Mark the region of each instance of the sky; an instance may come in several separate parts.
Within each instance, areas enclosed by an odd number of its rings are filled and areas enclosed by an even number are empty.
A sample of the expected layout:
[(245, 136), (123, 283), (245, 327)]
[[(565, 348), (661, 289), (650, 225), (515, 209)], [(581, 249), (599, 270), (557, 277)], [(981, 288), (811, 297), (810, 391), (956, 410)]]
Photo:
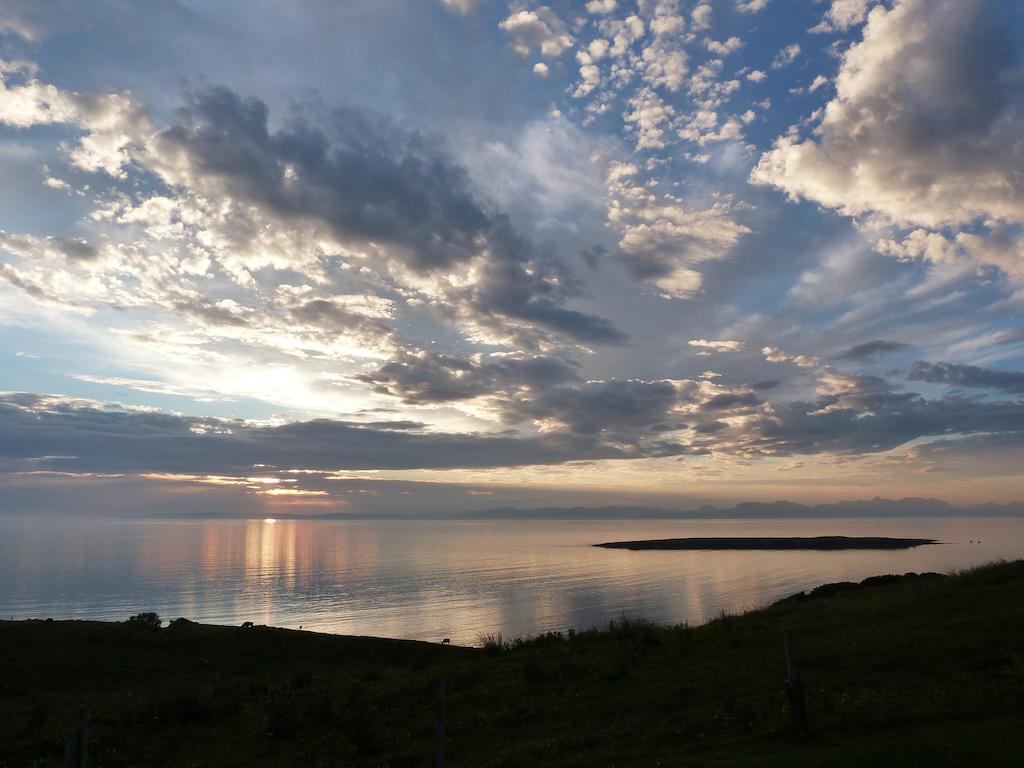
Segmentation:
[(547, 0), (237, 0), (233, 1), (3, 0), (0, 4), (0, 513), (227, 514), (410, 513), (500, 507), (642, 504), (664, 507), (785, 499), (807, 503), (927, 495), (963, 505), (1024, 499), (1024, 21), (1014, 0)]

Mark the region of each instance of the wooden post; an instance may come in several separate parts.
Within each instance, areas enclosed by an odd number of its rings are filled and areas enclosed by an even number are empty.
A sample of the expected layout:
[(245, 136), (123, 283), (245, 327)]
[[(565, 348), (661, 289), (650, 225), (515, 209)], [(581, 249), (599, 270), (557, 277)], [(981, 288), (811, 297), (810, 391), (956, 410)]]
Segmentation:
[(88, 729), (89, 723), (89, 714), (87, 708), (83, 708), (80, 714), (79, 722), (73, 730), (68, 733), (65, 743), (64, 768), (87, 768)]
[(437, 695), (435, 717), (436, 751), (436, 768), (444, 768), (445, 760), (445, 684), (443, 675), (438, 675), (436, 683), (436, 691)]
[(794, 722), (794, 726), (797, 734), (800, 738), (806, 738), (810, 733), (805, 694), (797, 665), (793, 644), (791, 638), (790, 630), (784, 629), (783, 634), (787, 671), (786, 687)]

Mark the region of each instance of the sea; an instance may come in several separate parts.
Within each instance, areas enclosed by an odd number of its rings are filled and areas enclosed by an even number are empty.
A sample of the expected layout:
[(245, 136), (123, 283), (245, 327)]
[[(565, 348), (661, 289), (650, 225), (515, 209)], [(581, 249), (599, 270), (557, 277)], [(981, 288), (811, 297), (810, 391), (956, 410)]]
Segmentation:
[[(477, 644), (484, 635), (500, 634), (505, 638), (600, 626), (624, 616), (668, 624), (699, 624), (722, 614), (748, 611), (827, 582), (861, 580), (872, 575), (953, 571), (996, 560), (1024, 558), (1024, 518), (967, 517), (750, 520), (725, 519), (560, 521), (556, 520), (127, 520), (0, 517), (0, 619), (46, 618), (120, 621), (135, 613), (154, 610), (165, 620), (181, 617), (204, 623), (235, 625), (246, 622), (321, 632)], [(592, 545), (607, 541), (700, 536), (815, 536), (820, 535), (919, 537), (939, 540), (939, 544), (889, 551), (633, 551), (596, 548)]]

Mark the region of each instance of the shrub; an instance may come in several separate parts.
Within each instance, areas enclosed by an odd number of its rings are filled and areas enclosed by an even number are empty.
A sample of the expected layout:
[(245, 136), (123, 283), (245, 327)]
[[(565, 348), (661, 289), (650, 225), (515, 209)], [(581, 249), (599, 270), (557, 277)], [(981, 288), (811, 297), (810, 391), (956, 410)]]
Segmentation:
[(157, 629), (161, 627), (162, 622), (158, 614), (154, 612), (144, 612), (130, 616), (127, 623), (132, 626), (136, 626), (151, 629)]
[(500, 653), (508, 649), (508, 645), (504, 640), (503, 636), (499, 633), (488, 633), (478, 635), (477, 640), (478, 645), (482, 647), (487, 653), (492, 654)]

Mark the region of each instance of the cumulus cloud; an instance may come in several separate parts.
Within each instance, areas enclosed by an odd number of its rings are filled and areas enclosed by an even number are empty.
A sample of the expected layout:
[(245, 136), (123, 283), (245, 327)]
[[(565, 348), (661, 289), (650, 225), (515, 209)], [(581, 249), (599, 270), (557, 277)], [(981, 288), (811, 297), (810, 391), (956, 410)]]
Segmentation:
[(665, 148), (666, 142), (666, 132), (674, 121), (675, 109), (664, 101), (653, 89), (645, 88), (635, 93), (628, 101), (629, 111), (624, 114), (624, 123), (634, 131), (636, 138), (636, 146), (637, 150)]
[(707, 40), (706, 45), (707, 49), (712, 53), (719, 56), (725, 56), (737, 50), (742, 47), (742, 42), (739, 37), (733, 36), (723, 41)]
[(808, 88), (808, 92), (812, 93), (823, 87), (829, 83), (828, 78), (822, 75), (817, 75), (814, 79)]
[(465, 172), (423, 141), (381, 117), (350, 110), (336, 112), (330, 132), (301, 123), (274, 133), (268, 127), (269, 110), (262, 101), (243, 98), (227, 88), (215, 88), (194, 94), (185, 111), (188, 122), (160, 130), (150, 141), (150, 155), (146, 162), (168, 183), (207, 195), (221, 195), (256, 204), (287, 220), (315, 222), (349, 243), (387, 242), (395, 247), (393, 252), (411, 269), (421, 271), (450, 266), (476, 255), (491, 219), (471, 193)]
[(634, 43), (643, 38), (646, 28), (643, 20), (634, 13), (624, 19), (602, 19), (598, 25), (601, 33), (612, 40), (610, 54), (614, 57), (622, 57), (626, 55)]
[(72, 164), (85, 171), (102, 171), (117, 177), (123, 176), (123, 167), (129, 160), (129, 146), (142, 138), (150, 127), (146, 111), (127, 94), (85, 95), (63, 90), (38, 80), (36, 67), (33, 63), (0, 60), (0, 123), (22, 130), (40, 124), (72, 124), (81, 128), (85, 133), (69, 154)]
[(688, 71), (688, 56), (682, 45), (682, 34), (686, 24), (685, 18), (681, 15), (677, 0), (661, 0), (655, 7), (654, 14), (647, 22), (654, 39), (642, 50), (639, 64), (644, 82), (653, 87), (662, 87), (671, 92), (679, 90)]
[[(763, 155), (751, 175), (752, 182), (775, 186), (794, 199), (807, 199), (850, 216), (874, 218), (901, 227), (938, 228), (980, 226), (982, 236), (996, 228), (1024, 223), (1024, 182), (1018, 170), (1024, 165), (1024, 149), (1018, 139), (1024, 129), (1021, 93), (1015, 72), (1016, 58), (1009, 24), (1002, 10), (978, 0), (900, 0), (890, 10), (880, 5), (871, 10), (861, 39), (843, 54), (834, 97), (827, 105), (813, 138), (802, 139), (796, 130), (777, 140), (774, 147)], [(987, 253), (980, 242), (973, 243), (978, 260), (1002, 266), (998, 253)], [(999, 249), (1005, 259), (1020, 262), (1019, 241), (1008, 251)]]
[(801, 54), (801, 47), (799, 43), (793, 43), (780, 50), (774, 58), (771, 65), (773, 69), (779, 69), (793, 62)]
[(766, 346), (761, 349), (763, 357), (769, 362), (778, 363), (787, 363), (796, 365), (802, 368), (817, 368), (820, 364), (820, 360), (813, 356), (798, 354), (795, 355), (771, 346)]
[(563, 20), (548, 6), (540, 6), (531, 10), (521, 10), (513, 13), (500, 23), (499, 27), (511, 36), (514, 50), (523, 57), (528, 56), (532, 50), (538, 50), (543, 57), (557, 57), (574, 45), (574, 40)]
[(876, 4), (877, 0), (832, 0), (831, 4), (820, 23), (808, 31), (815, 33), (820, 33), (838, 31), (844, 31), (864, 21), (870, 7)]
[(586, 4), (586, 9), (590, 14), (599, 15), (609, 14), (617, 10), (618, 4), (617, 0), (589, 0)]
[(936, 264), (952, 265), (961, 262), (974, 262), (978, 264), (995, 266), (1010, 276), (1017, 278), (1024, 277), (1024, 243), (1011, 226), (989, 219), (986, 231), (982, 234), (971, 232), (957, 232), (952, 235), (920, 228), (908, 232), (901, 237), (883, 238), (876, 242), (874, 248), (878, 252), (900, 260), (922, 260)]
[(588, 51), (582, 50), (577, 52), (576, 56), (580, 66), (579, 70), (580, 78), (579, 82), (573, 93), (573, 97), (580, 98), (587, 95), (600, 85), (601, 81), (601, 74), (599, 66), (595, 62), (596, 60), (594, 55)]
[(706, 352), (727, 352), (742, 351), (747, 347), (743, 342), (735, 340), (716, 340), (694, 339), (688, 341), (688, 345), (699, 349)]
[(704, 30), (710, 28), (713, 10), (710, 4), (706, 2), (701, 2), (692, 9), (691, 14), (691, 28), (697, 31)]
[(699, 290), (703, 277), (697, 268), (704, 262), (725, 258), (749, 228), (736, 221), (733, 206), (727, 202), (718, 202), (706, 208), (692, 207), (680, 198), (667, 194), (657, 195), (633, 183), (627, 176), (614, 179), (610, 185), (613, 196), (609, 210), (609, 222), (621, 232), (619, 247), (626, 265), (635, 277), (653, 284), (665, 298), (687, 298)]
[(767, 7), (769, 0), (736, 0), (736, 9), (741, 13), (756, 13)]

